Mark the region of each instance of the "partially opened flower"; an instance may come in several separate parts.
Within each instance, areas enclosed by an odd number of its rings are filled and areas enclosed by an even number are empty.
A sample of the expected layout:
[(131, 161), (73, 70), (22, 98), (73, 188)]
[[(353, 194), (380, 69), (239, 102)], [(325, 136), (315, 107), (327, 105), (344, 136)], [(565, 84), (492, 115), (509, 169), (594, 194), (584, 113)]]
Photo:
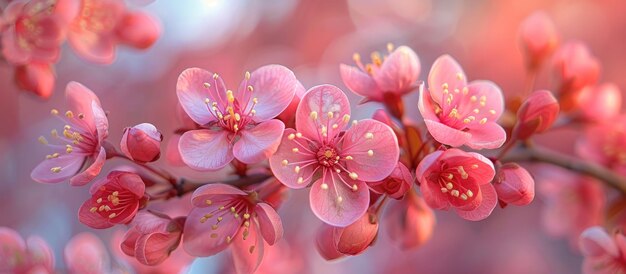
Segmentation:
[(64, 250), (64, 256), (67, 269), (69, 273), (76, 274), (91, 274), (110, 273), (110, 263), (108, 254), (101, 240), (91, 233), (84, 232), (73, 237), (67, 244)]
[(55, 82), (54, 70), (51, 64), (34, 62), (22, 65), (16, 67), (14, 76), (15, 82), (20, 89), (31, 92), (44, 99), (49, 98), (52, 94)]
[(139, 212), (133, 221), (129, 230), (127, 231), (121, 244), (121, 250), (127, 255), (135, 258), (144, 265), (155, 265), (159, 264), (168, 258), (171, 252), (175, 250), (179, 245), (181, 238), (185, 217), (173, 219), (166, 215), (150, 212)]
[(529, 172), (524, 168), (515, 163), (506, 163), (499, 168), (494, 184), (499, 200), (505, 203), (521, 206), (530, 204), (534, 198), (535, 194), (535, 183), (533, 178)]
[(410, 172), (406, 166), (399, 162), (396, 167), (388, 177), (383, 180), (379, 182), (370, 183), (369, 185), (372, 191), (382, 194), (386, 194), (390, 197), (398, 200), (402, 199), (409, 189), (410, 189), (414, 182), (414, 180)]
[(626, 237), (620, 233), (616, 233), (612, 236), (607, 233), (603, 228), (596, 226), (587, 229), (580, 235), (579, 244), (581, 250), (585, 258), (583, 262), (583, 273), (587, 274), (622, 273), (626, 272)]
[(193, 208), (186, 220), (184, 229), (183, 246), (188, 253), (195, 256), (212, 256), (231, 246), (235, 266), (239, 273), (251, 273), (257, 268), (263, 257), (263, 252), (265, 244), (273, 245), (282, 237), (283, 229), (280, 217), (271, 206), (259, 200), (259, 195), (255, 192), (245, 192), (232, 186), (223, 184), (210, 184), (201, 187), (194, 192), (192, 199)]
[(420, 63), (417, 55), (413, 50), (405, 46), (401, 46), (396, 49), (390, 44), (388, 44), (389, 56), (382, 57), (378, 51), (371, 54), (372, 63), (363, 65), (359, 54), (354, 54), (353, 58), (357, 67), (350, 66), (343, 64), (340, 65), (341, 76), (345, 85), (353, 92), (365, 97), (369, 100), (373, 101), (384, 102), (386, 96), (391, 96), (398, 97), (416, 89), (418, 86), (417, 80), (420, 72)]
[(626, 116), (622, 115), (604, 122), (586, 127), (584, 133), (576, 145), (576, 151), (581, 157), (605, 166), (614, 170), (622, 174), (626, 175)]
[(410, 192), (404, 199), (389, 206), (386, 212), (384, 223), (389, 236), (401, 249), (410, 249), (418, 247), (422, 245), (432, 237), (434, 230), (436, 221), (434, 212), (425, 202), (423, 198), (419, 197), (415, 192)]
[(273, 118), (280, 114), (290, 103), (298, 86), (298, 82), (294, 75), (288, 68), (277, 65), (268, 65), (260, 68), (251, 73), (247, 73), (237, 91), (227, 90), (221, 78), (216, 74), (197, 68), (188, 69), (180, 74), (177, 85), (177, 93), (179, 101), (187, 114), (199, 125), (203, 125), (204, 129), (187, 131), (180, 137), (179, 148), (182, 159), (191, 168), (201, 170), (216, 170), (225, 166), (235, 158), (240, 161), (247, 164), (257, 163), (267, 158), (276, 151), (285, 125), (280, 121)]
[(53, 253), (47, 243), (40, 238), (35, 236), (29, 237), (26, 241), (15, 231), (6, 227), (0, 227), (0, 273), (54, 273), (54, 258)]
[(134, 173), (122, 171), (111, 171), (106, 178), (102, 178), (91, 186), (90, 190), (91, 198), (83, 203), (79, 211), (79, 218), (80, 222), (90, 227), (99, 229), (112, 227), (116, 224), (125, 224), (130, 222), (135, 216), (139, 208), (144, 206), (147, 200), (145, 193), (145, 185), (140, 176)]
[(31, 174), (33, 180), (43, 183), (58, 183), (70, 178), (70, 184), (76, 186), (85, 185), (98, 175), (106, 159), (106, 152), (102, 146), (105, 139), (108, 135), (108, 121), (99, 100), (93, 92), (83, 85), (76, 82), (70, 82), (66, 89), (66, 99), (69, 109), (62, 116), (56, 108), (50, 112), (65, 123), (64, 130), (60, 133), (56, 130), (51, 131), (51, 141), (42, 136), (38, 138), (40, 142), (52, 148), (53, 153), (47, 155), (45, 160), (35, 167)]
[(446, 210), (452, 208), (461, 217), (468, 220), (476, 221), (484, 219), (490, 215), (497, 203), (497, 194), (491, 182), (495, 175), (495, 171), (492, 162), (480, 154), (471, 152), (465, 152), (458, 149), (449, 149), (444, 151), (436, 151), (426, 156), (420, 163), (416, 171), (416, 176), (420, 183), (420, 188), (426, 202), (431, 208)]
[(500, 147), (506, 141), (506, 133), (497, 122), (504, 110), (504, 102), (502, 93), (499, 87), (492, 82), (479, 80), (467, 83), (466, 77), (460, 65), (450, 56), (445, 55), (438, 58), (432, 66), (428, 79), (428, 91), (421, 90), (418, 107), (429, 132), (435, 140), (441, 143), (455, 147), (466, 145), (474, 149), (492, 149)]
[(513, 131), (513, 136), (522, 140), (526, 139), (536, 133), (541, 133), (549, 129), (557, 118), (560, 110), (559, 103), (552, 93), (546, 90), (540, 90), (532, 93), (522, 104), (518, 110), (517, 115), (517, 122)]
[(123, 136), (120, 144), (120, 148), (127, 157), (133, 160), (141, 162), (152, 162), (158, 160), (160, 156), (160, 144), (163, 139), (162, 135), (153, 124), (143, 123), (133, 127), (125, 128)]
[(288, 187), (297, 189), (307, 187), (313, 182), (310, 192), (311, 208), (316, 216), (330, 225), (344, 227), (354, 222), (365, 213), (369, 204), (369, 190), (366, 182), (377, 182), (386, 178), (395, 168), (399, 155), (398, 143), (395, 135), (389, 126), (377, 121), (369, 119), (353, 122), (353, 126), (346, 130), (350, 120), (350, 108), (348, 99), (339, 88), (329, 85), (315, 86), (307, 92), (300, 103), (296, 115), (296, 130), (286, 129), (279, 149), (270, 159), (270, 165), (275, 177)]
[(525, 55), (527, 64), (530, 69), (535, 69), (549, 57), (555, 50), (558, 44), (558, 33), (553, 23), (548, 15), (542, 11), (536, 11), (527, 17), (521, 24), (518, 33), (520, 44), (522, 48), (522, 53)]

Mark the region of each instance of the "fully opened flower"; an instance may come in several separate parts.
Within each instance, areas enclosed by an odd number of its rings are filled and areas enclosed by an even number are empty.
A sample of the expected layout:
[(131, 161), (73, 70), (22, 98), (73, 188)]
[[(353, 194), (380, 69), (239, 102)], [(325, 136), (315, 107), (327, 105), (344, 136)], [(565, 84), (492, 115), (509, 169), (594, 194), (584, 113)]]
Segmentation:
[(577, 143), (576, 150), (579, 155), (584, 158), (610, 168), (622, 174), (626, 174), (626, 116), (622, 115), (600, 124), (592, 125), (586, 128), (584, 134)]
[(433, 65), (428, 78), (428, 91), (421, 90), (418, 107), (430, 134), (440, 143), (456, 147), (466, 145), (474, 149), (492, 149), (500, 147), (506, 139), (506, 134), (502, 127), (496, 122), (504, 111), (504, 104), (502, 92), (493, 82), (479, 80), (467, 83), (465, 74), (459, 64), (451, 56), (445, 55), (438, 58)]
[(389, 55), (385, 57), (381, 57), (380, 53), (376, 52), (371, 54), (372, 63), (363, 65), (360, 55), (355, 54), (353, 58), (357, 67), (341, 64), (340, 67), (341, 76), (345, 85), (355, 93), (365, 97), (370, 100), (382, 102), (387, 94), (392, 94), (400, 96), (412, 91), (418, 87), (417, 81), (420, 71), (420, 65), (418, 57), (413, 50), (405, 46), (401, 46), (394, 50), (393, 45), (389, 44), (388, 47)]
[(492, 162), (478, 153), (466, 152), (456, 149), (449, 149), (444, 151), (436, 151), (426, 156), (417, 168), (416, 175), (421, 184), (420, 188), (428, 205), (433, 208), (446, 210), (452, 207), (461, 218), (474, 221), (481, 220), (489, 216), (497, 204), (497, 194), (491, 182), (495, 175), (495, 171)]
[(58, 183), (70, 178), (70, 184), (76, 186), (85, 185), (98, 175), (106, 159), (105, 149), (102, 147), (104, 139), (108, 136), (108, 120), (100, 105), (99, 100), (93, 92), (81, 84), (71, 81), (66, 87), (66, 100), (70, 110), (66, 111), (64, 115), (60, 115), (58, 110), (54, 109), (50, 112), (65, 122), (64, 130), (60, 133), (56, 130), (51, 131), (51, 141), (42, 136), (38, 140), (53, 149), (53, 153), (46, 156), (46, 159), (32, 170), (31, 176), (34, 180), (43, 183)]
[(282, 237), (283, 229), (280, 217), (274, 209), (266, 203), (259, 201), (259, 196), (257, 192), (245, 192), (229, 185), (221, 184), (210, 184), (197, 189), (192, 196), (192, 203), (194, 207), (187, 218), (184, 229), (183, 247), (190, 254), (196, 256), (209, 256), (219, 253), (230, 245), (237, 270), (241, 273), (251, 273), (256, 269), (262, 260), (265, 243), (273, 245)]
[(146, 201), (145, 194), (145, 185), (140, 176), (134, 173), (122, 171), (113, 171), (103, 178), (92, 185), (90, 189), (91, 198), (84, 202), (79, 211), (79, 220), (84, 224), (94, 228), (108, 228), (118, 224), (122, 224), (129, 223), (134, 217), (138, 209), (144, 205)]
[(203, 125), (204, 129), (188, 131), (181, 136), (179, 143), (179, 148), (183, 161), (192, 168), (200, 170), (217, 170), (231, 162), (234, 158), (246, 164), (256, 163), (266, 159), (275, 152), (279, 144), (285, 125), (280, 121), (273, 118), (280, 114), (291, 102), (298, 84), (294, 74), (287, 68), (277, 65), (269, 65), (261, 67), (252, 73), (247, 73), (237, 91), (227, 90), (221, 78), (216, 74), (197, 68), (186, 69), (179, 77), (177, 85), (177, 93), (179, 101), (187, 114), (199, 125)]
[(270, 159), (270, 166), (275, 176), (288, 187), (297, 189), (307, 187), (315, 179), (310, 192), (311, 207), (315, 215), (330, 225), (344, 227), (354, 222), (365, 213), (369, 204), (369, 190), (366, 182), (377, 182), (386, 178), (395, 169), (399, 155), (398, 143), (395, 135), (389, 126), (377, 121), (369, 119), (353, 122), (353, 126), (345, 130), (350, 120), (350, 108), (348, 99), (339, 88), (329, 85), (322, 85), (311, 88), (304, 96), (296, 112), (296, 130), (286, 129), (279, 149)]
[(587, 274), (620, 273), (626, 272), (626, 238), (622, 233), (617, 233), (612, 236), (607, 233), (603, 228), (596, 226), (587, 229), (580, 235), (579, 244), (581, 250), (585, 258), (583, 264), (583, 273)]

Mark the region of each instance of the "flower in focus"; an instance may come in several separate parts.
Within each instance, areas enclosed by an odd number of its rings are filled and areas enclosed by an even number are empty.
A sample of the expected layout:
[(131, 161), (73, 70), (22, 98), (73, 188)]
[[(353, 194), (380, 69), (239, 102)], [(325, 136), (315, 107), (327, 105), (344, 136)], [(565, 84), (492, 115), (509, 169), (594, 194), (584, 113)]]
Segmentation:
[(26, 241), (15, 231), (6, 227), (0, 227), (0, 273), (54, 273), (54, 260), (53, 253), (47, 243), (40, 238), (35, 236), (29, 237)]
[(417, 82), (420, 71), (420, 65), (419, 58), (413, 50), (405, 46), (401, 46), (395, 49), (392, 44), (388, 44), (387, 48), (390, 55), (382, 58), (379, 52), (375, 52), (371, 54), (372, 63), (363, 65), (359, 54), (354, 54), (353, 58), (357, 67), (350, 66), (343, 64), (340, 65), (340, 72), (344, 83), (351, 91), (372, 101), (385, 102), (387, 96), (397, 98), (417, 88), (418, 84)]
[(320, 176), (312, 185), (310, 192), (311, 208), (316, 216), (330, 225), (344, 227), (354, 222), (365, 213), (369, 204), (369, 190), (366, 182), (377, 182), (386, 178), (395, 168), (399, 155), (398, 140), (389, 126), (371, 119), (367, 119), (356, 122), (349, 129), (345, 130), (350, 120), (350, 106), (346, 96), (339, 88), (329, 85), (321, 85), (312, 88), (304, 95), (296, 112), (296, 130), (286, 129), (277, 152), (270, 159), (270, 166), (277, 179), (290, 188), (299, 189), (309, 186), (315, 176)]
[(91, 233), (84, 232), (73, 237), (67, 244), (64, 251), (64, 256), (67, 269), (69, 273), (83, 273), (87, 274), (110, 273), (110, 263), (108, 253), (104, 245), (100, 239)]
[(198, 256), (209, 256), (217, 254), (232, 245), (231, 249), (236, 268), (239, 273), (251, 273), (258, 267), (263, 257), (264, 244), (274, 245), (282, 237), (283, 227), (279, 216), (273, 207), (259, 200), (259, 194), (255, 191), (245, 192), (232, 186), (223, 184), (209, 184), (201, 187), (195, 191), (192, 197), (192, 203), (194, 207), (187, 218), (184, 228), (183, 248), (191, 255)]
[(592, 86), (585, 87), (580, 91), (577, 105), (584, 106), (578, 109), (582, 118), (589, 121), (597, 121), (599, 122), (609, 120), (618, 115), (621, 110), (622, 104), (622, 93), (617, 85), (609, 83), (592, 87)]
[(46, 156), (45, 160), (35, 167), (31, 174), (33, 180), (43, 183), (58, 183), (70, 178), (70, 184), (76, 186), (85, 185), (98, 175), (106, 159), (106, 153), (102, 145), (108, 134), (108, 120), (100, 105), (100, 101), (92, 91), (77, 82), (70, 82), (66, 89), (66, 99), (69, 109), (64, 115), (60, 115), (58, 110), (54, 109), (50, 112), (67, 124), (60, 135), (56, 129), (51, 131), (52, 139), (50, 143), (44, 136), (39, 137), (40, 142), (52, 148), (54, 152)]
[(139, 208), (143, 207), (148, 199), (145, 195), (145, 185), (140, 176), (134, 173), (122, 171), (111, 171), (106, 178), (101, 179), (93, 184), (90, 189), (91, 198), (83, 203), (79, 211), (79, 218), (80, 222), (93, 228), (99, 229), (112, 227), (116, 224), (125, 224), (130, 222), (135, 216)]
[(576, 151), (579, 156), (614, 170), (626, 176), (626, 116), (622, 115), (608, 121), (586, 127), (583, 135), (576, 145)]
[(583, 262), (583, 273), (588, 274), (613, 273), (621, 273), (626, 272), (626, 237), (620, 233), (616, 233), (612, 236), (607, 233), (602, 227), (595, 226), (587, 229), (580, 235), (579, 244), (581, 250), (585, 258)]
[(494, 184), (499, 200), (507, 204), (512, 204), (521, 206), (530, 204), (534, 198), (535, 194), (535, 185), (534, 180), (530, 173), (524, 168), (515, 163), (506, 163), (499, 168)]
[(381, 181), (368, 184), (371, 190), (380, 194), (386, 194), (390, 197), (398, 200), (402, 199), (407, 192), (412, 186), (414, 181), (412, 176), (410, 172), (407, 167), (403, 164), (399, 162), (396, 167), (388, 177)]
[(374, 241), (378, 233), (379, 226), (376, 214), (366, 213), (353, 223), (345, 227), (335, 227), (323, 224), (316, 236), (316, 240), (318, 251), (325, 259), (330, 260), (338, 258), (344, 255), (357, 255), (365, 251)]
[(49, 98), (52, 94), (54, 86), (55, 80), (54, 70), (51, 64), (34, 62), (23, 65), (17, 66), (14, 73), (15, 82), (20, 89), (31, 92), (44, 99)]
[(135, 258), (144, 265), (155, 265), (159, 264), (169, 257), (170, 253), (178, 247), (181, 239), (185, 217), (173, 219), (166, 215), (152, 212), (139, 212), (131, 224), (121, 244), (121, 250), (127, 255)]
[(130, 159), (141, 162), (152, 162), (157, 160), (160, 156), (160, 144), (163, 138), (162, 134), (157, 129), (154, 125), (147, 123), (143, 123), (132, 127), (124, 129), (124, 133), (120, 145), (121, 151)]
[(426, 156), (420, 163), (416, 171), (416, 176), (420, 183), (420, 188), (426, 202), (431, 208), (446, 210), (452, 207), (459, 216), (465, 219), (475, 221), (484, 219), (490, 215), (497, 203), (497, 194), (491, 182), (495, 175), (495, 171), (492, 162), (478, 153), (466, 152), (456, 149), (450, 149), (443, 151), (436, 151)]
[(280, 121), (273, 118), (280, 114), (290, 103), (299, 84), (293, 73), (287, 68), (277, 65), (269, 65), (261, 67), (252, 73), (247, 73), (237, 91), (227, 90), (221, 78), (216, 74), (197, 68), (188, 69), (180, 74), (177, 85), (177, 93), (180, 104), (188, 115), (199, 125), (204, 125), (203, 129), (187, 131), (181, 137), (179, 143), (179, 150), (184, 162), (193, 169), (202, 170), (216, 170), (225, 166), (235, 158), (240, 161), (247, 164), (257, 163), (267, 158), (276, 151), (285, 125)]
[(557, 99), (548, 90), (540, 90), (532, 93), (522, 104), (518, 110), (517, 115), (517, 122), (513, 131), (513, 137), (523, 140), (528, 138), (534, 134), (543, 132), (550, 128), (558, 116), (560, 108)]
[(154, 18), (144, 13), (128, 11), (123, 0), (82, 0), (75, 3), (77, 6), (73, 7), (76, 15), (70, 25), (68, 37), (69, 42), (75, 52), (87, 60), (98, 63), (107, 64), (112, 63), (115, 58), (115, 49), (118, 43), (126, 44), (137, 49), (145, 49), (151, 46), (160, 35), (160, 27)]
[(433, 210), (428, 206), (422, 198), (411, 192), (402, 200), (392, 204), (387, 211), (388, 216), (384, 219), (388, 234), (393, 241), (402, 249), (412, 249), (420, 246), (432, 237), (434, 231), (436, 220)]
[(497, 122), (504, 110), (504, 104), (502, 92), (494, 83), (487, 81), (475, 81), (467, 83), (465, 74), (459, 64), (451, 56), (445, 55), (438, 58), (433, 65), (428, 77), (428, 92), (421, 90), (418, 107), (429, 132), (437, 142), (455, 147), (466, 145), (474, 149), (493, 149), (502, 146), (506, 139), (506, 134), (504, 130)]
[(530, 69), (535, 69), (547, 59), (555, 50), (558, 44), (558, 33), (553, 23), (548, 15), (542, 11), (536, 11), (527, 17), (521, 24), (518, 33), (520, 44), (522, 48), (522, 53), (525, 55), (527, 64)]

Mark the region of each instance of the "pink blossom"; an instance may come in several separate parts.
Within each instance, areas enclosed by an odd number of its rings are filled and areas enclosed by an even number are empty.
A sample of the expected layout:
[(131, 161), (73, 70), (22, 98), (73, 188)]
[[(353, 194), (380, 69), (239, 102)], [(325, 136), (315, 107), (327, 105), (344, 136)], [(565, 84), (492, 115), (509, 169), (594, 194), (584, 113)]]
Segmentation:
[(554, 52), (558, 44), (558, 34), (556, 28), (548, 15), (542, 11), (535, 11), (522, 22), (518, 31), (518, 34), (522, 52), (526, 57), (527, 64), (531, 69), (535, 69)]
[(536, 133), (541, 133), (549, 129), (557, 118), (560, 110), (559, 104), (555, 97), (548, 90), (540, 90), (532, 93), (522, 104), (518, 110), (517, 115), (517, 122), (513, 131), (513, 137), (523, 140), (528, 138)]
[(296, 112), (296, 130), (286, 129), (279, 149), (270, 159), (270, 166), (277, 179), (290, 188), (300, 189), (310, 185), (314, 177), (318, 178), (312, 185), (310, 193), (310, 204), (314, 214), (323, 221), (334, 226), (344, 227), (354, 222), (364, 214), (369, 204), (369, 191), (366, 182), (377, 182), (386, 178), (394, 169), (399, 157), (398, 142), (391, 128), (380, 122), (369, 119), (353, 122), (353, 126), (345, 130), (350, 120), (350, 108), (348, 99), (339, 88), (329, 85), (322, 85), (311, 88), (304, 96)]
[(559, 93), (563, 95), (576, 92), (588, 85), (593, 85), (597, 82), (600, 72), (600, 66), (598, 61), (589, 51), (586, 45), (581, 42), (569, 42), (561, 47), (555, 54), (553, 58), (552, 69), (554, 75), (560, 86)]
[(456, 147), (466, 145), (474, 149), (492, 149), (500, 147), (506, 141), (506, 134), (502, 127), (496, 122), (504, 111), (504, 102), (502, 93), (498, 86), (488, 81), (475, 81), (467, 83), (465, 74), (459, 64), (451, 56), (445, 55), (438, 58), (432, 66), (428, 79), (429, 91), (420, 90), (420, 97), (418, 107), (430, 134), (440, 143)]
[(376, 214), (366, 213), (353, 223), (345, 227), (333, 227), (326, 224), (323, 225), (317, 235), (318, 250), (323, 257), (330, 260), (347, 255), (357, 255), (365, 251), (374, 241), (378, 234), (379, 225)]
[(420, 64), (419, 59), (413, 50), (406, 46), (401, 46), (394, 50), (393, 45), (388, 44), (388, 49), (389, 55), (383, 58), (378, 51), (371, 54), (372, 63), (363, 65), (359, 54), (354, 54), (353, 58), (356, 63), (357, 67), (350, 66), (343, 64), (340, 65), (341, 76), (345, 85), (353, 92), (364, 97), (368, 100), (381, 102), (385, 101), (387, 96), (398, 97), (414, 90), (418, 87), (417, 81), (420, 71)]
[(155, 265), (159, 264), (168, 258), (171, 252), (175, 250), (179, 245), (181, 238), (185, 217), (173, 219), (166, 215), (154, 212), (139, 212), (133, 221), (129, 230), (127, 231), (121, 244), (121, 250), (127, 255), (135, 258), (144, 265)]
[(482, 220), (489, 216), (495, 207), (497, 202), (496, 192), (491, 182), (495, 175), (495, 171), (492, 162), (478, 153), (466, 152), (456, 149), (449, 149), (444, 151), (436, 151), (426, 156), (420, 163), (416, 171), (416, 176), (420, 183), (420, 188), (426, 202), (431, 208), (446, 210), (453, 208), (458, 215), (465, 219), (475, 221)]
[(82, 0), (73, 8), (76, 12), (76, 16), (73, 20), (70, 26), (68, 37), (69, 42), (75, 52), (87, 60), (98, 63), (107, 64), (112, 63), (115, 58), (115, 48), (119, 43), (128, 45), (135, 48), (142, 49), (150, 47), (160, 35), (160, 27), (154, 18), (146, 14), (139, 12), (132, 12), (127, 10), (124, 1), (120, 0)]
[(605, 166), (614, 170), (622, 174), (626, 175), (626, 116), (622, 115), (602, 123), (586, 127), (584, 133), (576, 145), (576, 151), (581, 157)]
[(2, 52), (5, 58), (13, 64), (20, 65), (26, 64), (32, 62), (40, 62), (47, 63), (56, 62), (60, 55), (60, 47), (65, 37), (65, 31), (63, 21), (58, 14), (55, 13), (55, 6), (57, 1), (39, 0), (19, 0), (17, 1), (12, 1), (7, 7), (2, 16), (2, 21), (6, 23), (5, 29), (2, 33)]
[(40, 238), (35, 236), (29, 237), (26, 241), (15, 231), (6, 227), (0, 227), (0, 273), (54, 273), (54, 257), (52, 251), (46, 242)]
[(55, 77), (54, 70), (51, 64), (45, 63), (32, 62), (27, 64), (18, 66), (16, 67), (14, 76), (15, 82), (20, 89), (31, 92), (44, 99), (49, 98), (52, 94), (55, 82)]
[(530, 204), (534, 198), (535, 194), (535, 185), (534, 180), (530, 173), (524, 168), (515, 163), (506, 163), (499, 168), (494, 184), (499, 200), (507, 204), (512, 204), (521, 206)]
[(160, 156), (160, 144), (163, 138), (162, 134), (157, 129), (154, 125), (147, 123), (143, 123), (132, 127), (124, 129), (124, 133), (120, 145), (121, 151), (130, 159), (141, 162), (152, 162), (158, 160)]
[(196, 256), (211, 256), (225, 250), (230, 244), (236, 269), (240, 273), (251, 273), (258, 267), (263, 257), (264, 248), (265, 244), (273, 245), (283, 236), (283, 227), (279, 216), (273, 207), (259, 200), (259, 194), (255, 192), (245, 192), (229, 185), (221, 184), (209, 184), (197, 189), (192, 196), (192, 203), (194, 207), (187, 218), (184, 229), (183, 247), (190, 254)]
[(578, 96), (578, 105), (581, 106), (578, 110), (582, 118), (589, 121), (604, 121), (609, 120), (615, 117), (620, 113), (622, 105), (622, 93), (619, 88), (619, 87), (614, 84), (609, 83), (601, 85), (584, 87), (580, 92)]
[(407, 167), (403, 164), (399, 162), (396, 167), (388, 177), (383, 180), (379, 182), (370, 183), (369, 185), (372, 191), (382, 194), (386, 194), (390, 197), (399, 200), (403, 198), (405, 194), (409, 191), (414, 182), (414, 180), (410, 172)]
[(402, 200), (391, 205), (387, 210), (387, 216), (383, 220), (389, 236), (401, 249), (412, 249), (421, 246), (432, 237), (434, 231), (436, 220), (433, 210), (425, 203), (424, 199), (411, 192)]
[(110, 263), (108, 254), (101, 240), (91, 233), (84, 232), (73, 237), (67, 244), (64, 251), (64, 256), (67, 269), (70, 274), (93, 274), (110, 273)]
[(606, 230), (598, 226), (594, 226), (587, 229), (580, 235), (579, 244), (581, 250), (585, 258), (583, 262), (583, 273), (588, 274), (598, 274), (621, 273), (626, 272), (626, 237), (620, 233), (616, 233), (612, 236), (607, 234)]
[[(31, 174), (33, 180), (43, 183), (58, 183), (70, 178), (70, 184), (76, 186), (85, 185), (98, 175), (106, 159), (106, 153), (102, 145), (108, 134), (108, 120), (100, 105), (100, 101), (93, 92), (78, 82), (70, 82), (66, 89), (66, 101), (70, 109), (63, 115), (59, 115), (59, 111), (55, 109), (51, 111), (53, 115), (60, 118), (66, 124), (61, 134), (56, 130), (51, 130), (52, 143), (42, 136), (38, 138), (40, 142), (52, 148), (54, 152), (46, 156), (45, 160), (35, 167)], [(83, 170), (84, 165), (88, 167)]]
[(83, 203), (79, 211), (79, 218), (80, 222), (90, 227), (99, 229), (112, 227), (116, 224), (125, 224), (130, 222), (135, 216), (139, 208), (144, 206), (146, 202), (144, 183), (140, 176), (134, 173), (122, 171), (111, 171), (106, 178), (101, 179), (93, 184), (90, 189), (91, 198)]
[(285, 125), (280, 121), (273, 118), (280, 114), (290, 103), (298, 86), (298, 82), (293, 73), (287, 68), (277, 65), (269, 65), (261, 67), (252, 73), (247, 73), (237, 91), (227, 90), (221, 78), (216, 74), (197, 68), (190, 68), (180, 74), (177, 85), (177, 93), (180, 104), (188, 115), (199, 125), (204, 125), (203, 129), (187, 131), (180, 138), (179, 147), (180, 153), (184, 162), (193, 169), (202, 170), (216, 170), (225, 166), (235, 158), (240, 161), (247, 164), (257, 163), (267, 158), (276, 151)]

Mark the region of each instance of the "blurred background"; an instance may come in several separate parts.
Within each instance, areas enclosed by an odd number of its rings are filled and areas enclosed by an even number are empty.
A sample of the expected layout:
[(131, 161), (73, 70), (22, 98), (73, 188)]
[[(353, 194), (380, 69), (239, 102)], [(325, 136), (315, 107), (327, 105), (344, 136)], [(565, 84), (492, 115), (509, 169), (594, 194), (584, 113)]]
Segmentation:
[[(31, 170), (48, 152), (36, 139), (63, 125), (49, 115), (51, 108), (64, 109), (64, 87), (70, 81), (77, 81), (92, 89), (100, 98), (104, 109), (109, 112), (110, 142), (118, 143), (124, 127), (146, 122), (156, 125), (165, 137), (163, 148), (178, 126), (175, 87), (178, 74), (188, 67), (200, 67), (219, 73), (230, 88), (238, 85), (245, 71), (274, 62), (290, 67), (306, 88), (325, 83), (334, 84), (347, 91), (339, 76), (339, 63), (353, 64), (352, 57), (355, 52), (367, 57), (373, 51), (385, 51), (387, 43), (410, 46), (419, 56), (422, 67), (420, 79), (425, 80), (432, 62), (442, 54), (450, 54), (462, 64), (469, 79), (489, 79), (501, 86), (506, 95), (521, 92), (526, 76), (516, 34), (520, 22), (533, 11), (543, 10), (551, 16), (561, 34), (561, 41), (579, 40), (585, 42), (602, 64), (601, 82), (613, 82), (623, 90), (626, 86), (625, 68), (626, 28), (626, 4), (620, 0), (535, 0), (519, 1), (477, 0), (473, 1), (445, 0), (194, 0), (176, 1), (158, 0), (146, 6), (131, 6), (151, 13), (160, 19), (163, 31), (157, 43), (145, 52), (119, 47), (117, 61), (108, 67), (80, 60), (65, 44), (60, 62), (56, 65), (57, 81), (54, 94), (48, 101), (20, 92), (13, 83), (11, 67), (0, 64), (1, 108), (0, 144), (0, 224), (17, 230), (24, 236), (38, 234), (53, 246), (58, 265), (62, 266), (62, 249), (71, 236), (83, 231), (92, 231), (108, 242), (114, 230), (94, 231), (80, 224), (76, 216), (79, 207), (88, 196), (86, 188), (74, 188), (65, 183), (46, 185), (35, 183), (30, 177)], [(582, 257), (567, 240), (549, 236), (541, 226), (543, 199), (538, 195), (531, 206), (499, 208), (486, 220), (476, 223), (462, 220), (451, 212), (437, 212), (437, 224), (433, 238), (422, 247), (412, 251), (402, 251), (390, 242), (383, 227), (375, 245), (363, 254), (336, 262), (326, 262), (315, 251), (313, 234), (321, 222), (310, 212), (307, 191), (292, 191), (288, 202), (280, 211), (292, 251), (288, 256), (298, 263), (276, 272), (358, 273), (459, 273), (579, 273)], [(224, 269), (222, 255), (196, 260), (190, 269), (191, 273), (214, 273)], [(347, 94), (353, 103), (353, 118), (366, 118), (380, 106), (373, 103), (357, 106), (359, 96)], [(404, 99), (409, 117), (419, 119), (416, 94), (412, 94)], [(543, 70), (537, 83), (538, 87), (551, 89), (549, 73)], [(574, 134), (564, 134), (557, 144), (564, 149), (571, 148)], [(189, 174), (188, 168), (169, 168), (175, 174)], [(156, 165), (167, 166), (162, 158)]]

